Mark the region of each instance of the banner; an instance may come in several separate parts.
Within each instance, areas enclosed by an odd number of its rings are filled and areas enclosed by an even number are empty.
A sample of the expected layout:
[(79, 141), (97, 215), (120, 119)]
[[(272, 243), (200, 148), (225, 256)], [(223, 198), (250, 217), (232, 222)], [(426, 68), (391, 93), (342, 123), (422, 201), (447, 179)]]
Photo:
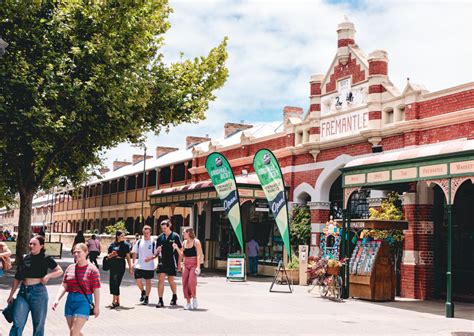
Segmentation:
[(223, 204), (224, 210), (235, 232), (241, 248), (242, 254), (245, 250), (244, 249), (241, 220), (240, 207), (240, 203), (235, 178), (232, 169), (224, 156), (219, 153), (215, 152), (210, 154), (207, 158), (205, 166), (219, 197)]
[(289, 227), (288, 210), (284, 182), (280, 167), (276, 158), (272, 152), (266, 149), (260, 149), (255, 155), (253, 162), (254, 169), (258, 177), (270, 206), (270, 209), (274, 217), (282, 237), (284, 245), (290, 258), (290, 248)]

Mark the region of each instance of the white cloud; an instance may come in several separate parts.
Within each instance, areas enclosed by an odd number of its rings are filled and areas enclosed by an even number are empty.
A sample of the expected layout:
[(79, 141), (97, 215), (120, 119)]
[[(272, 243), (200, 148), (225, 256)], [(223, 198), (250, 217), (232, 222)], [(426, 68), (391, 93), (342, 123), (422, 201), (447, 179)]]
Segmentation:
[[(157, 145), (184, 147), (186, 135), (222, 137), (224, 122), (248, 122), (280, 120), (284, 105), (295, 105), (308, 109), (309, 81), (311, 74), (326, 72), (336, 51), (336, 26), (347, 14), (356, 27), (356, 42), (366, 54), (376, 49), (387, 50), (389, 58), (389, 77), (402, 90), (408, 76), (413, 82), (425, 85), (431, 92), (471, 81), (473, 77), (472, 24), (472, 3), (467, 1), (364, 1), (352, 7), (348, 3), (332, 4), (321, 1), (187, 1), (169, 0), (175, 12), (170, 16), (171, 28), (166, 36), (165, 56), (168, 61), (178, 60), (181, 50), (188, 57), (204, 55), (221, 41), (225, 35), (229, 37), (229, 77), (223, 89), (217, 92), (217, 101), (211, 103), (206, 120), (197, 125), (182, 125), (159, 137), (150, 136), (148, 147), (153, 148)], [(108, 153), (106, 163), (110, 164), (113, 159), (128, 157), (140, 151), (126, 145), (122, 145)]]

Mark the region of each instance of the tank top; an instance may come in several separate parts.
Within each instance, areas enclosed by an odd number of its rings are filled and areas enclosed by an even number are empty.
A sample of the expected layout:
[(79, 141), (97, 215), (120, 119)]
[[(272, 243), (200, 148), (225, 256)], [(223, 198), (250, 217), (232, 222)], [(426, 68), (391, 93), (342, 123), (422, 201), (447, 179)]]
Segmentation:
[(197, 255), (196, 247), (195, 246), (193, 241), (193, 246), (189, 248), (186, 248), (185, 246), (184, 252), (184, 256), (187, 257), (196, 257)]

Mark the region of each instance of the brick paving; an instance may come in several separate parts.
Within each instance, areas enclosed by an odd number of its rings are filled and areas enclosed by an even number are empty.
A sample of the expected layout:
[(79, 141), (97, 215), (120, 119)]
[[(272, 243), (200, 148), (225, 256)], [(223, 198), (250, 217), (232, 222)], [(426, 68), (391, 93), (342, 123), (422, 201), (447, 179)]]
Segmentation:
[[(223, 274), (206, 272), (199, 278), (198, 293), (200, 308), (195, 311), (185, 311), (182, 305), (184, 301), (181, 292), (181, 279), (177, 277), (179, 301), (177, 307), (154, 308), (157, 299), (155, 278), (149, 306), (138, 305), (139, 292), (130, 276), (126, 273), (122, 286), (122, 307), (112, 311), (104, 307), (111, 302), (108, 292), (108, 274), (102, 271), (101, 314), (98, 319), (92, 317), (82, 331), (86, 335), (218, 335), (349, 335), (474, 335), (474, 304), (456, 304), (456, 319), (444, 319), (444, 302), (423, 302), (399, 299), (395, 302), (387, 303), (375, 303), (359, 300), (350, 300), (340, 303), (321, 298), (316, 294), (307, 294), (307, 287), (295, 286), (294, 294), (269, 293), (270, 278), (253, 278), (244, 283), (227, 282)], [(65, 296), (57, 312), (49, 311), (46, 326), (46, 335), (68, 335), (68, 329), (63, 315)], [(8, 287), (13, 274), (0, 279), (0, 302), (5, 302), (8, 295)], [(57, 292), (60, 281), (53, 281), (48, 286), (51, 304)], [(0, 322), (0, 335), (7, 335), (10, 325), (1, 317)], [(165, 305), (171, 300), (171, 293), (168, 286), (165, 290)], [(60, 261), (63, 268), (72, 262), (71, 258), (65, 258)], [(24, 335), (31, 335), (31, 324), (29, 320)]]

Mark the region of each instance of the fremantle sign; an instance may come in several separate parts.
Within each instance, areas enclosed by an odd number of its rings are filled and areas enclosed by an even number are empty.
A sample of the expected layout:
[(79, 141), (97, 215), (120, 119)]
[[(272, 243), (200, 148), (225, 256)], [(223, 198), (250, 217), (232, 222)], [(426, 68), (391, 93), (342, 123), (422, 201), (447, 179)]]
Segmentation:
[(368, 128), (368, 111), (359, 111), (357, 112), (349, 113), (341, 115), (337, 115), (332, 117), (321, 119), (320, 124), (320, 132), (321, 140), (327, 140), (334, 139), (346, 136), (354, 135), (363, 130)]

